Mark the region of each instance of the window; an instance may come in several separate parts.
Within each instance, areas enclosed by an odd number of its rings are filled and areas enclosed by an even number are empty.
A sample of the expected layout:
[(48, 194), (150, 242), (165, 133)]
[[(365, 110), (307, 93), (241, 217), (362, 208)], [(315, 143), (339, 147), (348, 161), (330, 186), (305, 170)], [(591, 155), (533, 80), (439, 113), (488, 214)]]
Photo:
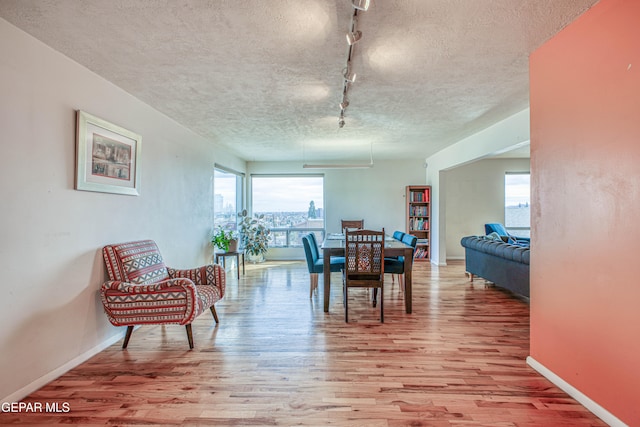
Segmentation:
[(301, 237), (310, 232), (314, 232), (319, 240), (324, 239), (323, 176), (314, 175), (294, 176), (256, 176), (251, 177), (251, 197), (253, 214), (264, 214), (267, 226), (271, 229), (270, 247), (302, 247)]
[(512, 234), (521, 237), (530, 237), (530, 173), (506, 173), (505, 178), (505, 228)]
[(221, 226), (227, 229), (237, 230), (237, 213), (242, 205), (242, 175), (237, 173), (222, 169), (216, 166), (214, 173), (214, 227)]

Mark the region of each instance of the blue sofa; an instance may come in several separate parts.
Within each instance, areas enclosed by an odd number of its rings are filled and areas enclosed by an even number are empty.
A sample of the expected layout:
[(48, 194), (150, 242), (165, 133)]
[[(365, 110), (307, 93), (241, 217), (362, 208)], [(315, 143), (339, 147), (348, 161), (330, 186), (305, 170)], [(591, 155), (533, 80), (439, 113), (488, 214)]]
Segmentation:
[(498, 286), (509, 290), (516, 294), (529, 298), (530, 279), (529, 275), (530, 265), (530, 248), (512, 244), (492, 239), (486, 236), (467, 236), (462, 238), (461, 243), (465, 250), (465, 262), (466, 270), (470, 275), (472, 281), (474, 274), (494, 283)]

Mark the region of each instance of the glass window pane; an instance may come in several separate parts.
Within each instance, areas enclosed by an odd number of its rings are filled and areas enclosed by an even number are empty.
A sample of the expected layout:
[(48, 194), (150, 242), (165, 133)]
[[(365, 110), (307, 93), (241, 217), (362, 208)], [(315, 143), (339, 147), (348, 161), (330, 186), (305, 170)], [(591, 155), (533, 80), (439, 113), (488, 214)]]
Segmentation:
[(272, 230), (270, 246), (275, 247), (302, 247), (301, 236), (309, 232), (316, 231), (320, 234), (320, 241), (324, 233), (323, 176), (252, 176), (252, 214), (264, 214), (267, 226)]
[(236, 174), (224, 171), (219, 169), (215, 169), (214, 174), (214, 227), (221, 226), (226, 229), (237, 230), (237, 215), (240, 197), (240, 185), (242, 177)]
[(530, 233), (530, 173), (507, 173), (505, 176), (505, 228), (512, 234), (522, 237), (529, 237)]

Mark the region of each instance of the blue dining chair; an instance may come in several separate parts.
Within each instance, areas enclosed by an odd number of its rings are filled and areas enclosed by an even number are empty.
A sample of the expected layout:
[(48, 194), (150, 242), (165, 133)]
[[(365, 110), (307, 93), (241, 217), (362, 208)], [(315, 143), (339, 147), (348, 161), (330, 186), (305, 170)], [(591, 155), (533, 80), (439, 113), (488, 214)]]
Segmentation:
[[(389, 273), (392, 274), (392, 282), (394, 281), (395, 275), (398, 275), (398, 280), (401, 290), (404, 291), (404, 258), (405, 257), (401, 256), (396, 258), (391, 258), (385, 257), (385, 273)], [(401, 240), (404, 243), (410, 246), (415, 250), (417, 243), (417, 237), (410, 234), (405, 233)]]
[[(311, 232), (306, 235), (310, 238), (312, 245), (316, 247), (317, 249), (319, 246), (316, 237), (315, 233)], [(324, 256), (318, 252), (318, 257), (321, 258)]]
[(408, 245), (413, 247), (415, 250), (417, 243), (417, 237), (413, 235), (409, 234), (405, 234), (402, 239), (402, 242)]
[[(399, 230), (395, 230), (393, 234), (393, 239), (400, 241), (402, 241), (403, 237), (407, 234), (404, 232)], [(398, 259), (402, 257), (395, 256), (391, 256), (389, 257), (385, 257), (385, 259)], [(395, 276), (393, 274), (392, 276), (392, 281)]]
[[(317, 289), (318, 283), (318, 278), (319, 274), (324, 272), (324, 260), (320, 255), (318, 247), (313, 233), (310, 233), (302, 237), (302, 241), (310, 277), (310, 298), (312, 297), (315, 289)], [(345, 258), (343, 257), (331, 257), (330, 262), (330, 272), (339, 272), (344, 268)]]

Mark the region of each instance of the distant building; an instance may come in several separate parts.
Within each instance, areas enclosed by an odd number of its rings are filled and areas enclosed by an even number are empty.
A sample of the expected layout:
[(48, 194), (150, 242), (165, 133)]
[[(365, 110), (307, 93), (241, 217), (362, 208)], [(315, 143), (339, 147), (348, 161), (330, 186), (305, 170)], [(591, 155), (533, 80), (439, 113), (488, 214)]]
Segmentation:
[(222, 195), (220, 194), (215, 194), (214, 197), (214, 212), (218, 213), (222, 213), (223, 209), (223, 205), (224, 199)]

